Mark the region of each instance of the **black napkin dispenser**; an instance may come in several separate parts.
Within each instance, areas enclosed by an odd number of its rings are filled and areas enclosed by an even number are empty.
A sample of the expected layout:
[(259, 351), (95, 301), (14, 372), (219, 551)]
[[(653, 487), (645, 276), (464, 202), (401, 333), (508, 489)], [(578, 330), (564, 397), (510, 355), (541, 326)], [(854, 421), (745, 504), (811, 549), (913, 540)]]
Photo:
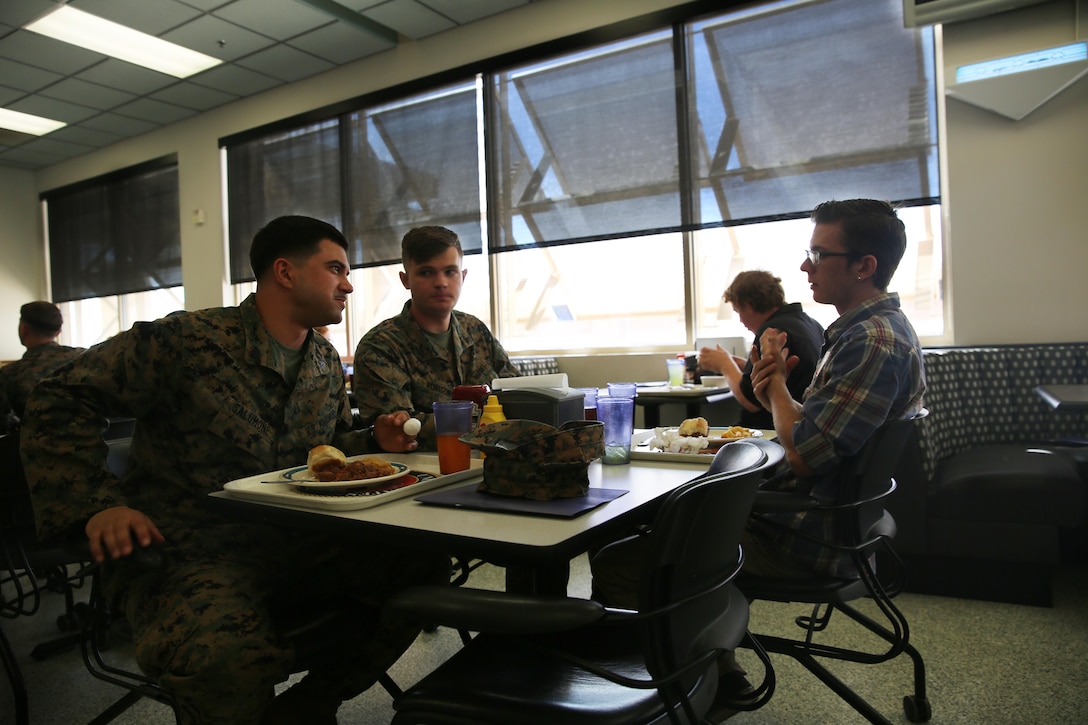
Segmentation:
[(584, 420), (584, 393), (576, 389), (564, 388), (531, 388), (527, 387), (493, 391), (503, 408), (503, 414), (509, 420), (517, 419), (530, 420), (548, 424), (557, 428), (567, 422)]

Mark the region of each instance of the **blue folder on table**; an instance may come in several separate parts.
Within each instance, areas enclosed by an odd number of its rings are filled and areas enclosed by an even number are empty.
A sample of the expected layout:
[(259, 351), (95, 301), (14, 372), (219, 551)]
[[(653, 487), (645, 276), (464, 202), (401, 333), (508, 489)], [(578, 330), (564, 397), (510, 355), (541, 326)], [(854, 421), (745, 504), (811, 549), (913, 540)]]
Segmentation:
[(479, 510), (562, 518), (574, 518), (627, 493), (626, 489), (590, 488), (587, 496), (567, 498), (558, 498), (547, 501), (539, 501), (523, 498), (497, 495), (477, 491), (478, 481), (467, 485), (418, 496), (415, 500), (423, 504)]

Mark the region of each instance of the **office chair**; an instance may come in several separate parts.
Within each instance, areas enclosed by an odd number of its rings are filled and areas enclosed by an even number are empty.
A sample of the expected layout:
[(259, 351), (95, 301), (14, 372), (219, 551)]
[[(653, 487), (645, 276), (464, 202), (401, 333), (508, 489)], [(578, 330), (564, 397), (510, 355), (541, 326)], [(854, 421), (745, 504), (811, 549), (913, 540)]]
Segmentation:
[[(904, 566), (890, 545), (895, 533), (895, 522), (883, 507), (883, 500), (894, 492), (896, 485), (892, 476), (914, 422), (928, 414), (925, 410), (914, 418), (890, 422), (878, 429), (859, 453), (843, 464), (837, 501), (825, 501), (807, 496), (762, 491), (756, 497), (753, 516), (794, 535), (801, 536), (839, 551), (847, 552), (860, 574), (856, 580), (825, 577), (786, 579), (740, 575), (736, 584), (749, 599), (812, 604), (812, 613), (794, 619), (805, 635), (797, 639), (759, 634), (754, 640), (769, 652), (787, 655), (799, 662), (872, 723), (889, 723), (882, 714), (827, 669), (817, 658), (875, 664), (888, 661), (906, 653), (913, 663), (914, 692), (902, 698), (904, 713), (911, 722), (928, 722), (932, 712), (926, 695), (924, 660), (916, 648), (909, 642), (908, 620), (892, 601), (900, 586)], [(817, 634), (826, 631), (836, 609), (862, 626), (881, 640), (881, 652), (857, 651), (814, 641)], [(834, 513), (840, 544), (816, 540), (768, 518), (767, 513), (818, 509)], [(849, 603), (864, 598), (874, 601), (883, 621), (867, 616)], [(890, 577), (884, 570), (878, 578), (874, 563), (877, 558), (892, 569)]]
[[(77, 552), (59, 545), (43, 544), (38, 541), (31, 502), (19, 452), (19, 439), (17, 434), (0, 435), (0, 525), (0, 618), (11, 618), (34, 615), (39, 609), (42, 594), (49, 591), (59, 592), (65, 596), (65, 613), (57, 619), (59, 628), (73, 631), (56, 639), (38, 644), (31, 654), (37, 660), (77, 645), (79, 639), (79, 621), (86, 616), (86, 605), (75, 602), (75, 591), (85, 582), (79, 573), (70, 573), (69, 566), (81, 568), (86, 560)], [(0, 657), (12, 689), (15, 708), (15, 722), (22, 725), (28, 722), (29, 706), (27, 688), (15, 655), (6, 636), (0, 626)]]
[(394, 701), (394, 723), (521, 723), (525, 724), (696, 723), (710, 709), (717, 685), (716, 657), (724, 650), (734, 648), (746, 634), (748, 605), (732, 583), (742, 561), (739, 539), (763, 474), (782, 459), (782, 448), (775, 446), (761, 463), (741, 471), (700, 476), (673, 491), (661, 505), (648, 532), (642, 568), (638, 611), (610, 608), (594, 600), (512, 594), (466, 588), (413, 587), (391, 598), (385, 606), (477, 634), (455, 655)]

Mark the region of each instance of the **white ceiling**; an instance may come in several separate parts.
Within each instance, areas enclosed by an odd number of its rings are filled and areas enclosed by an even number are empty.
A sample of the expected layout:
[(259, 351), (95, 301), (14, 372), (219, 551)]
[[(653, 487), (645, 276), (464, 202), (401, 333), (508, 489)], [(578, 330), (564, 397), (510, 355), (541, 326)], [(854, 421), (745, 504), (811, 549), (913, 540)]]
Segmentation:
[(60, 4), (51, 0), (3, 0), (0, 4), (0, 107), (66, 122), (67, 126), (41, 138), (0, 129), (0, 166), (34, 170), (68, 159), (280, 85), (296, 81), (389, 49), (402, 38), (418, 39), (538, 0), (196, 0), (69, 0), (68, 5), (224, 60), (222, 65), (182, 80), (23, 30), (24, 26)]

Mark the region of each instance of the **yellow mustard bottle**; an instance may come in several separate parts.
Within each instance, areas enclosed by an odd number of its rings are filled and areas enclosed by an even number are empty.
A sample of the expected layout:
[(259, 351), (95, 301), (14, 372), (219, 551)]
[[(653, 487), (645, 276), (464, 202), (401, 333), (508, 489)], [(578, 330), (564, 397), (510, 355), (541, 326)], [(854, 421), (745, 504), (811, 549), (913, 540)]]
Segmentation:
[[(504, 414), (502, 406), (497, 395), (489, 395), (481, 416), (479, 422), (479, 428), (489, 424), (507, 420)], [(479, 457), (484, 458), (485, 454), (481, 451)]]

